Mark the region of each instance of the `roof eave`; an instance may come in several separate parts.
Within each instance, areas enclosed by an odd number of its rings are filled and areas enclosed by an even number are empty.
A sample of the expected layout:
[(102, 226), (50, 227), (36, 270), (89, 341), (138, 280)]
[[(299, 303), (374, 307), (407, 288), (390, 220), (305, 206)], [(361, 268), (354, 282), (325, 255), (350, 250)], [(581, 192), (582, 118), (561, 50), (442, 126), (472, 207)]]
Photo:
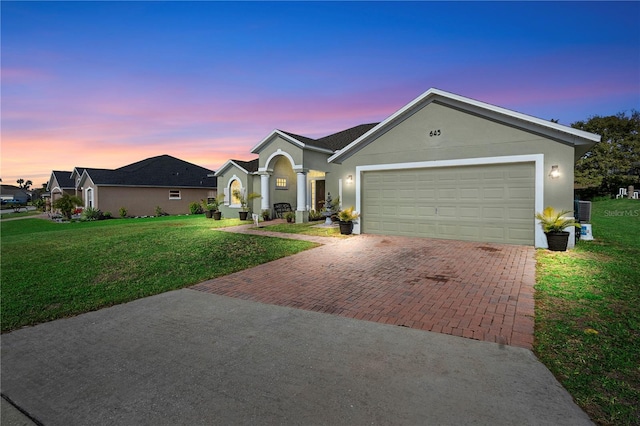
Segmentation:
[(305, 144), (298, 140), (292, 137), (277, 129), (275, 129), (265, 138), (255, 146), (252, 149), (250, 153), (259, 154), (260, 150), (265, 146), (274, 138), (278, 136), (282, 137), (285, 140), (301, 148), (305, 148)]
[(240, 166), (235, 162), (233, 160), (229, 160), (222, 165), (215, 173), (215, 177), (217, 177), (223, 174), (229, 167), (234, 166), (241, 170), (242, 171), (247, 174), (249, 174), (249, 172), (244, 168)]

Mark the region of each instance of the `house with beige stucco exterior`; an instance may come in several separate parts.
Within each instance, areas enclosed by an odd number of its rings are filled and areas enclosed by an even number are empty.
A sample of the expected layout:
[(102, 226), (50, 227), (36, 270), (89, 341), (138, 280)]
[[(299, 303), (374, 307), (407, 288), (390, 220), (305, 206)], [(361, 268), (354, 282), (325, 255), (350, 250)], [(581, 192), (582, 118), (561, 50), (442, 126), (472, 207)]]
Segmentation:
[(310, 210), (320, 209), (329, 193), (334, 198), (338, 196), (343, 207), (354, 206), (361, 215), (353, 233), (416, 236), (474, 241), (520, 244), (546, 247), (546, 238), (533, 216), (547, 206), (569, 210), (573, 209), (574, 164), (601, 136), (436, 89), (430, 89), (381, 122), (362, 125), (316, 139), (276, 129), (255, 145), (251, 152), (258, 157), (246, 162), (230, 160), (216, 172), (219, 191), (225, 194), (223, 214), (233, 218), (241, 207), (232, 194), (234, 189), (260, 193), (261, 197), (253, 202), (252, 211), (273, 210), (274, 203), (289, 202), (296, 214), (296, 221), (306, 221)]
[(99, 209), (103, 212), (108, 212), (117, 217), (120, 208), (125, 208), (129, 216), (155, 216), (157, 207), (167, 214), (189, 214), (189, 204), (206, 199), (214, 199), (217, 194), (216, 178), (213, 171), (168, 155), (162, 155), (149, 158), (115, 169), (105, 169), (77, 167), (71, 172), (53, 172), (48, 185), (52, 194), (52, 201), (55, 201), (54, 193), (68, 193), (79, 196), (84, 201), (84, 206)]

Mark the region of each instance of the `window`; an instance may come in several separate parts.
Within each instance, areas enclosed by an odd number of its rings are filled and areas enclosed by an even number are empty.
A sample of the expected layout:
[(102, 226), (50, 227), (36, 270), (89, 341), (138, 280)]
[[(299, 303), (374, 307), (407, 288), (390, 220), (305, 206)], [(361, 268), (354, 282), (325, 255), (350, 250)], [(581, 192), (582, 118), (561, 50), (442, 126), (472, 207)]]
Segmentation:
[(240, 181), (236, 179), (237, 180), (233, 180), (230, 186), (230, 193), (231, 205), (239, 206), (241, 203), (239, 198), (234, 195), (234, 192), (237, 190), (241, 191), (242, 187)]
[(92, 188), (88, 188), (86, 191), (86, 207), (91, 208), (93, 208), (93, 193)]
[(275, 189), (288, 189), (287, 179), (282, 177), (276, 177), (275, 182)]
[(177, 200), (181, 199), (181, 195), (180, 190), (170, 190), (169, 193), (169, 199), (172, 199)]

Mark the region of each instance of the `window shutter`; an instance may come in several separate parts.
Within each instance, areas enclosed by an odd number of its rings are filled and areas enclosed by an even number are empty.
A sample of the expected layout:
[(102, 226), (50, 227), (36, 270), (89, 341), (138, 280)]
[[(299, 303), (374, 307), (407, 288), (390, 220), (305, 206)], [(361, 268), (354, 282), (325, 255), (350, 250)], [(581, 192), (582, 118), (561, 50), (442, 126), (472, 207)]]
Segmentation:
[(227, 187), (223, 188), (224, 192), (224, 205), (229, 205), (229, 191)]

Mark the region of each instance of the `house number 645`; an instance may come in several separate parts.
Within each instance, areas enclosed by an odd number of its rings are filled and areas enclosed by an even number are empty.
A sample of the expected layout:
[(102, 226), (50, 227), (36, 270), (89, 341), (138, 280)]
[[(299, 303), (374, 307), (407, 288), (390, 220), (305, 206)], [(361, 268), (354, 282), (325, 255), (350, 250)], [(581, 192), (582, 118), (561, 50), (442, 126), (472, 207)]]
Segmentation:
[(429, 135), (430, 137), (439, 136), (441, 135), (441, 130), (439, 129), (435, 130), (433, 130), (429, 132)]

